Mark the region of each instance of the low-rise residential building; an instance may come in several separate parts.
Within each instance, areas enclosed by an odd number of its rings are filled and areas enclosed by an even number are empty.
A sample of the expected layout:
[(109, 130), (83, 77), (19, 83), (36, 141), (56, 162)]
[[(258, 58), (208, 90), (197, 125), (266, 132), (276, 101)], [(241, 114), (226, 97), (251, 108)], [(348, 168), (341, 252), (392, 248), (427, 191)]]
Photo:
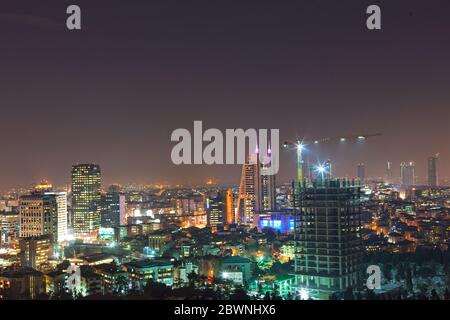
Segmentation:
[(128, 262), (123, 265), (125, 271), (127, 272), (133, 287), (137, 289), (142, 289), (150, 282), (157, 282), (162, 283), (168, 286), (172, 286), (174, 281), (174, 270), (173, 263), (169, 261), (161, 260), (154, 260), (147, 259), (143, 260)]

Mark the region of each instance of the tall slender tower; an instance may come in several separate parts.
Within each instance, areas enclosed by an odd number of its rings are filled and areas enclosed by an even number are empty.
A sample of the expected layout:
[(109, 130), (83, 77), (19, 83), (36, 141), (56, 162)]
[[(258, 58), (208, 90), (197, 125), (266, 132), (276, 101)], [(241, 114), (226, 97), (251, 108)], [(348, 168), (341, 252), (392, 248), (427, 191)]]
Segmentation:
[(438, 177), (437, 162), (439, 154), (437, 154), (428, 158), (428, 183), (429, 187), (434, 187), (438, 186)]
[(73, 225), (74, 233), (76, 237), (82, 237), (88, 235), (93, 235), (98, 232), (100, 226), (101, 192), (101, 173), (100, 166), (95, 164), (81, 164), (72, 166), (72, 209), (73, 217), (72, 221)]
[(233, 190), (230, 188), (226, 190), (225, 202), (226, 210), (226, 223), (229, 224), (234, 224), (236, 223), (236, 219), (234, 209), (234, 199)]
[(268, 211), (275, 210), (276, 204), (275, 178), (275, 175), (264, 175), (266, 176), (261, 176), (261, 182), (262, 196), (261, 198), (262, 202), (260, 206), (261, 210)]
[(67, 192), (49, 192), (44, 194), (49, 197), (54, 197), (56, 203), (57, 211), (56, 219), (57, 219), (56, 235), (55, 240), (60, 241), (64, 241), (68, 234), (68, 215), (67, 196)]
[(253, 215), (260, 211), (261, 196), (260, 191), (261, 191), (260, 184), (260, 165), (258, 152), (254, 154), (249, 154), (247, 163), (244, 164), (242, 168), (238, 201), (238, 212), (240, 223), (245, 224), (251, 224), (253, 221)]
[[(276, 200), (275, 179), (275, 175), (264, 175), (260, 177), (261, 183), (261, 202), (259, 206), (262, 210), (266, 211), (275, 210), (276, 204)], [(271, 155), (271, 151), (270, 146), (268, 150), (268, 156), (270, 160)], [(262, 169), (269, 165), (267, 164), (261, 164)]]
[(239, 194), (237, 205), (237, 210), (241, 224), (249, 224), (253, 222), (253, 214), (263, 211), (275, 210), (276, 204), (275, 175), (261, 175), (262, 172), (266, 172), (269, 170), (263, 170), (270, 166), (271, 152), (270, 145), (267, 151), (267, 158), (263, 158), (263, 162), (260, 162), (260, 156), (257, 146), (255, 153), (248, 156), (248, 161), (243, 165), (241, 175)]

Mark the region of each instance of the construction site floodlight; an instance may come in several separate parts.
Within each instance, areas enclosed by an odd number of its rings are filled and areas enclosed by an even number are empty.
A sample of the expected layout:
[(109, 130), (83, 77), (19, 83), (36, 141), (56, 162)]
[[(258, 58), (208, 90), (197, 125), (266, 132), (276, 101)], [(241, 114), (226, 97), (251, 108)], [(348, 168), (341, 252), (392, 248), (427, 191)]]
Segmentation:
[(308, 291), (306, 289), (302, 288), (299, 293), (299, 296), (301, 300), (309, 300), (310, 297)]
[(322, 173), (324, 173), (326, 171), (326, 167), (322, 165), (317, 165), (315, 168), (317, 172)]

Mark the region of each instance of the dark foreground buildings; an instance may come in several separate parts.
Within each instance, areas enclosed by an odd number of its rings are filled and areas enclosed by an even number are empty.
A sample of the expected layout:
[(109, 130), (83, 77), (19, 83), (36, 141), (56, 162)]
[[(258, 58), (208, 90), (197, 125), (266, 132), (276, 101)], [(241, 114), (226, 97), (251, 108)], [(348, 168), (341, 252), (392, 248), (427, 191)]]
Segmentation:
[(298, 198), (299, 209), (296, 220), (296, 254), (295, 265), (297, 289), (299, 294), (309, 296), (318, 299), (328, 299), (334, 292), (343, 292), (349, 287), (355, 287), (361, 284), (363, 268), (362, 259), (363, 252), (361, 234), (360, 186), (346, 180), (326, 180), (317, 180), (312, 184), (303, 188), (300, 192)]

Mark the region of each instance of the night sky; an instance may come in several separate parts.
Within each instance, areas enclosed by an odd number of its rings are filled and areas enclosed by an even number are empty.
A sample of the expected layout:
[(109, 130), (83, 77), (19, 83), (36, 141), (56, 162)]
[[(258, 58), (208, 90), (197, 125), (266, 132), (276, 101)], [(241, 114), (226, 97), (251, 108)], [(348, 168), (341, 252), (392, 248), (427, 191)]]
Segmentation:
[[(236, 166), (176, 166), (171, 164), (170, 153), (174, 143), (170, 142), (170, 133), (177, 128), (192, 128), (194, 120), (202, 120), (205, 128), (280, 128), (281, 140), (305, 136), (335, 136), (381, 131), (382, 136), (361, 144), (349, 143), (310, 148), (310, 157), (321, 160), (332, 159), (337, 175), (355, 176), (357, 162), (366, 162), (366, 176), (384, 176), (386, 160), (392, 160), (398, 176), (400, 160), (416, 160), (419, 179), (426, 178), (426, 157), (440, 152), (440, 177), (450, 176), (450, 0), (342, 1), (185, 0), (81, 1), (26, 1), (16, 0), (0, 4), (0, 189), (24, 186), (46, 177), (55, 184), (69, 184), (71, 164), (93, 161), (101, 165), (105, 183), (139, 182), (198, 183), (211, 176), (221, 182), (238, 183), (240, 168)], [(68, 31), (65, 26), (66, 6), (77, 3), (82, 9), (82, 31)], [(378, 3), (382, 9), (382, 31), (369, 31), (366, 27), (366, 7)], [(290, 180), (295, 174), (295, 155), (291, 152), (282, 152), (279, 180)]]

